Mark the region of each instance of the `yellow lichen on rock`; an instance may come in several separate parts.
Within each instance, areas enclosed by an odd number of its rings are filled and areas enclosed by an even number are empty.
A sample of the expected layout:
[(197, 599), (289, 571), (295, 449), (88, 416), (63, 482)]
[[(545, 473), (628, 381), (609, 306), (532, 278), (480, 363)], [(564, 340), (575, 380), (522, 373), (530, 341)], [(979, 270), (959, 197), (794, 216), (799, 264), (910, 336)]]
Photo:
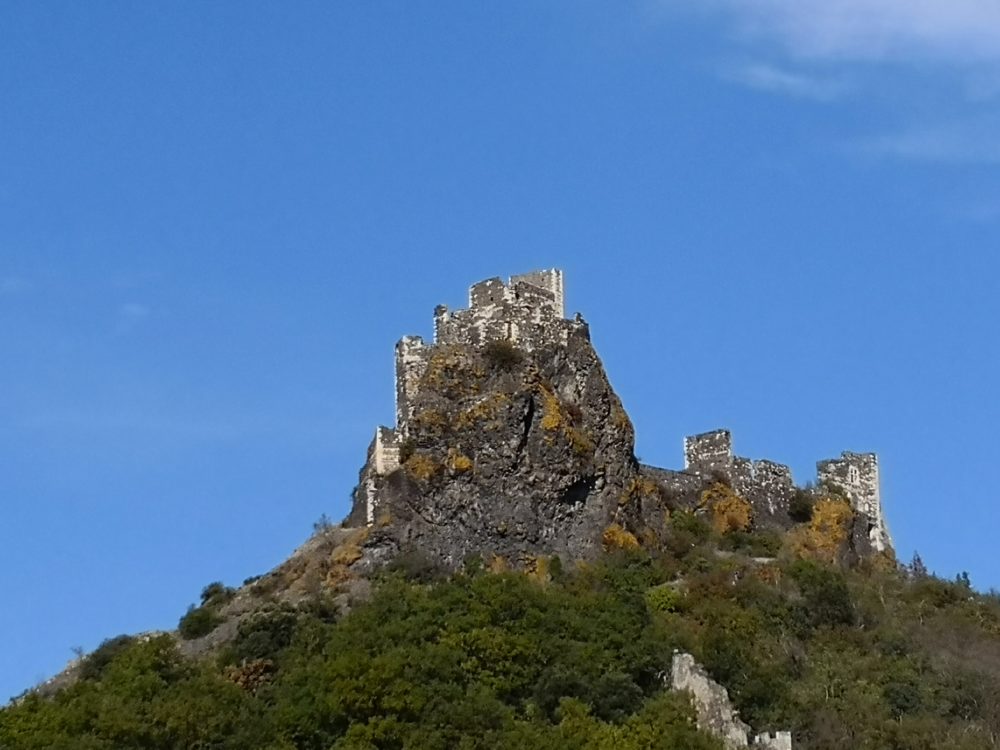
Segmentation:
[(461, 428), (467, 428), (483, 422), (492, 422), (499, 416), (503, 409), (509, 405), (511, 400), (508, 394), (501, 392), (496, 392), (478, 401), (473, 405), (460, 413), (456, 419), (456, 425)]
[(617, 429), (630, 432), (634, 429), (630, 420), (620, 400), (616, 396), (612, 399), (611, 408), (611, 418), (612, 422)]
[(457, 474), (465, 473), (472, 470), (473, 466), (473, 460), (459, 451), (458, 449), (453, 448), (449, 450), (448, 461), (448, 467), (452, 473)]
[(565, 423), (565, 417), (562, 406), (558, 398), (550, 388), (543, 384), (539, 384), (538, 387), (542, 401), (543, 417), (542, 415), (541, 425), (544, 430), (551, 431), (559, 430)]
[(367, 539), (370, 531), (366, 528), (360, 528), (333, 550), (330, 560), (334, 565), (340, 565), (349, 566), (362, 557), (362, 546)]
[(594, 453), (595, 447), (593, 442), (586, 432), (580, 429), (574, 427), (566, 426), (563, 431), (574, 453), (580, 456), (587, 456)]
[(483, 368), (470, 361), (468, 351), (460, 345), (451, 345), (439, 344), (428, 362), (427, 367), (421, 378), (421, 385), (426, 389), (436, 391), (451, 398), (472, 395), (479, 392), (485, 372)]
[(507, 560), (502, 556), (495, 554), (493, 554), (488, 561), (486, 567), (489, 572), (495, 574), (499, 574), (507, 572), (510, 570), (510, 566)]
[(429, 408), (418, 411), (414, 416), (412, 421), (415, 429), (422, 431), (427, 431), (436, 434), (441, 434), (448, 430), (449, 426), (449, 420), (446, 414), (436, 409)]
[(414, 453), (404, 462), (404, 467), (410, 474), (416, 478), (424, 481), (428, 481), (435, 477), (442, 469), (442, 465), (431, 456), (423, 453)]
[(650, 478), (641, 475), (631, 479), (625, 490), (619, 499), (619, 505), (625, 505), (634, 500), (640, 500), (644, 498), (654, 498), (659, 496), (659, 485)]
[(524, 569), (526, 574), (531, 578), (543, 584), (548, 583), (551, 579), (551, 567), (550, 558), (543, 556), (529, 556), (524, 562)]
[(624, 550), (633, 550), (639, 548), (639, 543), (635, 535), (625, 529), (617, 523), (614, 523), (605, 529), (602, 535), (602, 544), (605, 551)]

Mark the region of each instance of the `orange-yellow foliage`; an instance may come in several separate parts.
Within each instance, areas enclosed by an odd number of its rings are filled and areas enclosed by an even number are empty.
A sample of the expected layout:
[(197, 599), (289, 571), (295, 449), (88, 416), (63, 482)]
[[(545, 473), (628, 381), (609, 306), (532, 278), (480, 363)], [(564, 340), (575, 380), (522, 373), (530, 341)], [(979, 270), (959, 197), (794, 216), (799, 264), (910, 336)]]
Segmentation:
[(636, 549), (640, 546), (638, 541), (634, 535), (615, 522), (604, 530), (602, 537), (602, 541), (605, 551), (622, 550), (631, 550)]
[(848, 539), (854, 516), (853, 511), (848, 501), (840, 498), (823, 498), (814, 504), (812, 518), (808, 524), (794, 529), (788, 534), (788, 545), (795, 555), (828, 562), (835, 562), (844, 544)]
[(722, 483), (717, 482), (702, 492), (701, 501), (703, 506), (709, 510), (711, 523), (717, 533), (726, 533), (732, 531), (747, 531), (752, 525), (752, 508), (749, 502), (737, 494), (733, 489)]

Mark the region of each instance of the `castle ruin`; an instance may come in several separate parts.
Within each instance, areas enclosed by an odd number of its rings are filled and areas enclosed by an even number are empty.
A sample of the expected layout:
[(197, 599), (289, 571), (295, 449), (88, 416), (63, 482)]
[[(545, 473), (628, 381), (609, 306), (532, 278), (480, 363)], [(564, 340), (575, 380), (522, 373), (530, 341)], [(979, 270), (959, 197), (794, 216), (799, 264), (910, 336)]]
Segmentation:
[[(788, 504), (796, 489), (789, 467), (766, 460), (752, 460), (734, 455), (731, 434), (728, 430), (716, 430), (685, 438), (684, 447), (685, 471), (707, 477), (718, 477), (730, 484), (737, 493), (749, 500), (754, 507), (770, 515), (787, 512)], [(843, 491), (855, 511), (866, 516), (869, 522), (869, 538), (875, 551), (883, 551), (893, 545), (885, 524), (880, 495), (880, 485), (877, 454), (843, 452), (840, 458), (823, 460), (817, 463), (816, 483), (820, 486)]]
[[(564, 278), (561, 270), (550, 269), (512, 276), (506, 283), (498, 277), (475, 283), (469, 290), (469, 308), (452, 311), (440, 304), (434, 311), (434, 341), (428, 344), (419, 336), (403, 336), (395, 348), (395, 426), (378, 426), (371, 450), (375, 477), (389, 475), (400, 466), (400, 452), (414, 417), (414, 400), (433, 354), (454, 345), (481, 347), (496, 341), (508, 342), (527, 352), (549, 347), (565, 346), (571, 335), (587, 331), (587, 325), (578, 314), (571, 320), (565, 318)], [(687, 437), (684, 442), (684, 470), (678, 471), (650, 466), (641, 468), (665, 487), (681, 494), (696, 492), (706, 481), (716, 478), (730, 485), (737, 493), (749, 501), (763, 524), (787, 525), (789, 505), (797, 489), (788, 466), (767, 460), (752, 460), (734, 454), (731, 432), (717, 430)], [(881, 505), (877, 456), (872, 453), (845, 452), (838, 458), (817, 463), (817, 483), (844, 491), (854, 510), (868, 518), (868, 535), (873, 549), (880, 552), (892, 546)], [(375, 522), (377, 495), (374, 477), (370, 477), (364, 491), (368, 499), (366, 516), (369, 525)]]

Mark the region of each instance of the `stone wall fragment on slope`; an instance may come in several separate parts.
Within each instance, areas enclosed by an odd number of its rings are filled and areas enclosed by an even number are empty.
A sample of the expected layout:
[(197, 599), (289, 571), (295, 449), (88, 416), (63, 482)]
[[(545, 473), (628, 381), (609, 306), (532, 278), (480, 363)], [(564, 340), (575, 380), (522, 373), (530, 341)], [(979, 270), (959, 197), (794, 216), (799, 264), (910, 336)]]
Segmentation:
[(691, 694), (697, 717), (699, 729), (721, 739), (727, 750), (750, 747), (762, 750), (792, 750), (791, 733), (779, 732), (753, 735), (751, 727), (740, 719), (737, 711), (732, 705), (726, 688), (711, 679), (704, 668), (689, 653), (674, 653), (671, 674), (671, 689), (679, 691), (686, 691)]

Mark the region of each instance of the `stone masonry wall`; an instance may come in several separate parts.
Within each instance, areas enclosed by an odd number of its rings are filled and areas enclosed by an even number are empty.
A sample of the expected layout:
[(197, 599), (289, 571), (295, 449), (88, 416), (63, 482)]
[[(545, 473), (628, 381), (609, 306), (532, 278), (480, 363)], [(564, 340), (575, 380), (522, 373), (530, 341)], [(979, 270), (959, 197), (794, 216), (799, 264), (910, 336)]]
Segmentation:
[(737, 710), (733, 708), (726, 688), (711, 679), (703, 667), (688, 653), (675, 653), (673, 657), (670, 683), (673, 690), (690, 692), (696, 713), (698, 728), (720, 739), (727, 750), (750, 747), (762, 750), (792, 750), (792, 741), (790, 732), (781, 732), (752, 735), (752, 728), (740, 719)]
[(751, 746), (760, 750), (792, 750), (792, 740), (791, 733), (786, 731), (781, 732), (767, 733), (757, 735)]
[(772, 518), (783, 521), (795, 489), (791, 471), (788, 466), (765, 460), (753, 460), (733, 455), (732, 436), (726, 429), (686, 437), (685, 442), (685, 470), (710, 479), (719, 478), (728, 481), (735, 491), (749, 501), (754, 508), (759, 520), (766, 521)]
[(716, 471), (723, 472), (727, 475), (732, 471), (733, 459), (732, 434), (727, 430), (719, 430), (686, 437), (684, 443), (685, 469), (702, 474), (710, 474)]
[(712, 680), (690, 654), (676, 652), (673, 657), (671, 676), (671, 689), (678, 691), (686, 691), (691, 694), (697, 717), (698, 728), (720, 738), (727, 750), (748, 747), (748, 736), (752, 728), (740, 719), (737, 712), (732, 705), (726, 688)]

